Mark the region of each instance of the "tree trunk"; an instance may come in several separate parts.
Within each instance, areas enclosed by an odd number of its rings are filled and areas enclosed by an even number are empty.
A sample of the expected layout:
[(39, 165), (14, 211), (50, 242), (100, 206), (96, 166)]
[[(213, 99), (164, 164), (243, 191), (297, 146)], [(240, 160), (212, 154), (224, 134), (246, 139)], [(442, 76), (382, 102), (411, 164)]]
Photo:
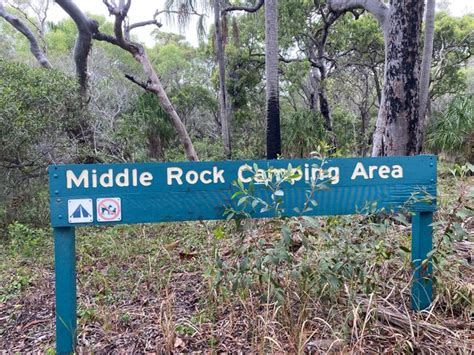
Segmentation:
[(279, 61), (278, 34), (278, 0), (265, 0), (265, 47), (266, 51), (265, 56), (266, 92), (266, 121), (267, 125), (266, 134), (267, 159), (276, 159), (281, 153), (280, 113), (279, 100), (279, 80), (278, 65)]
[(150, 158), (159, 160), (164, 158), (164, 151), (162, 142), (161, 138), (159, 134), (153, 130), (150, 133), (149, 131), (147, 135), (148, 145), (148, 157)]
[(387, 22), (384, 29), (385, 41), (385, 64), (384, 85), (374, 138), (372, 156), (393, 155), (413, 155), (420, 153), (419, 134), (420, 129), (419, 108), (419, 67), (418, 63), (419, 55), (419, 47), (423, 10), (423, 1), (413, 0), (405, 0), (401, 1), (391, 0)]
[(134, 54), (135, 59), (140, 62), (149, 81), (147, 85), (147, 90), (155, 94), (161, 106), (168, 115), (175, 130), (184, 148), (188, 160), (197, 162), (198, 158), (191, 140), (185, 126), (181, 120), (169, 99), (160, 80), (146, 54), (143, 52)]
[(308, 72), (307, 79), (302, 83), (301, 87), (303, 91), (304, 95), (306, 99), (305, 101), (309, 110), (316, 115), (318, 112), (318, 96), (317, 94), (319, 82), (318, 74), (316, 73), (317, 69), (312, 66)]
[(364, 106), (360, 108), (361, 118), (361, 133), (359, 139), (359, 155), (364, 156), (366, 156), (367, 150), (367, 132), (368, 124), (370, 119), (368, 107)]
[(421, 151), (424, 138), (424, 133), (427, 120), (427, 113), (429, 96), (430, 76), (432, 58), (434, 35), (434, 26), (436, 2), (435, 0), (427, 0), (427, 4), (425, 18), (425, 33), (421, 69), (419, 94), (420, 92), (420, 104), (419, 117), (420, 121), (419, 128), (420, 130), (418, 144), (421, 146), (417, 149)]
[(226, 78), (224, 52), (224, 44), (222, 31), (221, 14), (221, 0), (216, 0), (214, 4), (215, 36), (216, 57), (219, 70), (219, 106), (221, 125), (221, 129), (225, 155), (227, 159), (230, 159), (232, 154), (231, 145), (230, 129), (229, 110), (230, 105), (228, 103), (227, 97)]
[(320, 112), (324, 119), (324, 126), (327, 132), (331, 134), (333, 131), (332, 123), (332, 119), (330, 107), (326, 92), (326, 70), (323, 63), (318, 69), (320, 74), (319, 79), (320, 77), (320, 82), (318, 88), (318, 94), (320, 106)]
[(420, 118), (419, 73), (419, 46), (423, 13), (424, 1), (416, 0), (390, 0), (390, 6), (381, 0), (329, 0), (328, 4), (333, 11), (347, 11), (357, 8), (363, 8), (371, 13), (376, 17), (384, 32), (385, 48), (384, 86), (375, 131), (373, 137), (372, 156), (388, 155), (409, 155), (418, 154), (421, 150), (421, 139), (420, 134), (423, 130), (422, 122)]

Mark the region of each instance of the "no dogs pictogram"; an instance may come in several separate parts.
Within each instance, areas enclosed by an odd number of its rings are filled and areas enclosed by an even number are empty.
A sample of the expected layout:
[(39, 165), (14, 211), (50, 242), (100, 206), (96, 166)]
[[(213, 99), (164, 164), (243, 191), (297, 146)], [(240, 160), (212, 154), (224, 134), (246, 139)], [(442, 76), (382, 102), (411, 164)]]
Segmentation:
[(121, 198), (97, 198), (97, 202), (96, 206), (97, 210), (97, 222), (108, 222), (121, 221)]

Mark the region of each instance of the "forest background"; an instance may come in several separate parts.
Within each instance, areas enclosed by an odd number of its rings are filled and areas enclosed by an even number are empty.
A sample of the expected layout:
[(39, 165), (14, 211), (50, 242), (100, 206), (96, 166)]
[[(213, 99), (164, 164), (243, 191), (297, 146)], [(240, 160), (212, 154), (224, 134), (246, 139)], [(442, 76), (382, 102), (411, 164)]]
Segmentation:
[[(472, 328), (467, 311), (473, 305), (464, 255), (472, 253), (472, 162), (474, 158), (474, 66), (471, 58), (474, 39), (474, 13), (451, 13), (448, 1), (428, 1), (425, 9), (418, 2), (400, 1), (418, 12), (415, 41), (401, 51), (413, 54), (416, 82), (423, 83), (423, 68), (429, 68), (425, 104), (423, 89), (398, 116), (417, 123), (401, 148), (387, 143), (395, 126), (377, 132), (379, 117), (394, 100), (388, 93), (390, 80), (385, 80), (387, 12), (359, 6), (339, 7), (352, 1), (279, 0), (277, 12), (270, 6), (275, 0), (247, 2), (168, 0), (166, 3), (97, 1), (94, 6), (101, 10), (86, 12), (78, 0), (0, 0), (0, 225), (3, 260), (10, 260), (1, 267), (0, 313), (8, 322), (0, 328), (5, 349), (47, 349), (53, 341), (51, 324), (29, 324), (42, 312), (46, 320), (52, 308), (34, 309), (38, 297), (45, 302), (50, 291), (37, 275), (53, 276), (48, 268), (51, 263), (46, 166), (64, 163), (180, 161), (436, 153), (440, 156), (440, 212), (435, 256), (438, 256), (439, 297), (435, 309), (441, 321), (432, 323), (423, 318), (420, 334), (395, 328), (365, 329), (381, 320), (375, 316), (379, 312), (404, 324), (420, 320), (396, 304), (401, 313), (390, 317), (386, 315), (390, 307), (371, 313), (374, 306), (368, 294), (392, 302), (390, 289), (405, 292), (409, 274), (380, 285), (393, 267), (400, 271), (407, 262), (407, 218), (310, 220), (309, 225), (289, 220), (259, 224), (253, 221), (243, 229), (230, 223), (183, 224), (183, 236), (165, 226), (99, 229), (93, 235), (102, 240), (97, 247), (108, 259), (104, 259), (87, 247), (91, 237), (84, 236), (80, 270), (93, 270), (84, 282), (91, 287), (81, 307), (81, 333), (88, 337), (80, 345), (91, 349), (354, 350), (372, 346), (394, 346), (393, 350), (450, 344), (439, 334), (457, 319), (460, 332), (449, 333), (462, 351), (472, 346), (465, 332)], [(115, 287), (130, 287), (135, 275), (114, 287), (99, 275), (105, 273), (112, 278), (132, 263), (148, 263), (136, 254), (153, 258), (156, 269), (140, 276), (147, 280), (141, 287), (152, 293), (156, 319), (146, 319), (124, 306), (130, 299)], [(244, 306), (245, 322), (220, 335), (217, 325)], [(184, 264), (182, 269), (162, 270), (157, 250)], [(432, 25), (432, 56), (425, 56), (427, 28)], [(319, 306), (337, 297), (335, 309), (322, 316)], [(202, 289), (179, 289), (184, 281), (203, 282)], [(142, 333), (134, 343), (116, 334)], [(333, 255), (345, 250), (347, 262), (340, 265)], [(180, 304), (176, 297), (193, 298), (192, 306)], [(328, 326), (310, 321), (309, 314), (323, 318)], [(185, 35), (164, 30), (165, 28), (191, 33), (191, 44)], [(289, 245), (277, 236), (292, 231)], [(123, 248), (110, 240), (123, 237)], [(157, 321), (159, 330), (145, 328)], [(238, 292), (239, 305), (229, 295)], [(363, 275), (354, 280), (354, 268)], [(203, 269), (193, 267), (198, 259)], [(211, 326), (210, 336), (202, 333)], [(290, 324), (298, 325), (293, 334)]]

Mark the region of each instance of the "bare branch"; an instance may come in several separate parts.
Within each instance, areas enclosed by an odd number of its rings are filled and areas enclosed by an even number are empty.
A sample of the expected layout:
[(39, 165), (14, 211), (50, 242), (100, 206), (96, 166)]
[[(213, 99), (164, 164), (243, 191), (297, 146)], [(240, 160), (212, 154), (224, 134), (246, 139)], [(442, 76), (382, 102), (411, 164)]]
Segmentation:
[(5, 11), (3, 1), (0, 0), (0, 17), (4, 18), (8, 22), (17, 30), (25, 36), (28, 40), (30, 44), (30, 50), (42, 67), (50, 69), (52, 67), (44, 52), (40, 47), (36, 38), (32, 31), (17, 17)]
[(135, 23), (128, 26), (128, 31), (130, 31), (135, 28), (151, 25), (156, 25), (158, 28), (162, 27), (162, 24), (155, 19), (151, 20), (145, 21)]
[(232, 6), (228, 6), (223, 9), (221, 13), (224, 14), (227, 12), (236, 11), (245, 11), (251, 13), (253, 13), (257, 11), (263, 6), (264, 2), (264, 0), (258, 0), (256, 4), (253, 6), (237, 6), (239, 5)]
[(140, 81), (136, 79), (131, 75), (125, 74), (125, 78), (126, 78), (132, 82), (139, 86), (145, 90), (148, 91), (148, 87), (147, 84)]
[(28, 23), (32, 26), (33, 26), (36, 31), (40, 34), (42, 33), (42, 31), (40, 27), (29, 17), (28, 13), (19, 6), (11, 3), (9, 3), (8, 6), (9, 6), (21, 13), (21, 14)]
[(126, 22), (124, 28), (125, 33), (125, 37), (128, 41), (130, 38), (130, 31), (136, 28), (150, 25), (154, 25), (158, 27), (158, 28), (162, 27), (162, 24), (156, 19), (160, 12), (157, 10), (154, 15), (152, 20), (138, 22), (130, 25)]
[(106, 34), (102, 32), (98, 31), (93, 36), (94, 39), (100, 41), (108, 42), (109, 43), (120, 47), (120, 45), (119, 43), (114, 36)]
[(374, 16), (375, 16), (379, 23), (383, 28), (388, 11), (388, 7), (383, 1), (379, 0), (329, 0), (328, 3), (330, 9), (337, 12), (350, 11), (359, 8), (365, 9), (369, 12)]
[(87, 61), (92, 45), (93, 34), (98, 31), (98, 23), (84, 14), (71, 0), (56, 0), (56, 2), (74, 21), (78, 30), (78, 35), (75, 46), (74, 54), (74, 58), (76, 66), (76, 72), (79, 82), (82, 96), (86, 97), (88, 86), (88, 78), (89, 78), (87, 66)]
[[(300, 58), (286, 58), (279, 54), (279, 61), (285, 63), (302, 62), (306, 61), (306, 59)], [(265, 53), (253, 53), (249, 55), (251, 56), (249, 57), (265, 57)]]
[[(104, 40), (110, 43), (117, 45), (130, 53), (135, 57), (143, 53), (144, 51), (143, 47), (139, 44), (133, 42), (129, 40), (129, 30), (127, 30), (127, 26), (124, 26), (125, 20), (128, 14), (131, 4), (131, 0), (126, 0), (128, 1), (121, 0), (117, 6), (114, 1), (103, 0), (103, 3), (108, 7), (109, 13), (115, 17), (114, 26), (114, 32), (115, 38), (110, 36), (101, 34), (97, 36), (94, 36), (95, 39), (100, 40)], [(157, 14), (155, 12), (155, 17)]]

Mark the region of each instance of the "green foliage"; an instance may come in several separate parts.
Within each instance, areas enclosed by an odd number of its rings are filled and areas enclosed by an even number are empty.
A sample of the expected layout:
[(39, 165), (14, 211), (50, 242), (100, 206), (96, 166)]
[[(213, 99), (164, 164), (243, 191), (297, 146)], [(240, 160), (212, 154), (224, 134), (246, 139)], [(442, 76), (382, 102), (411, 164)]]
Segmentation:
[(10, 239), (9, 247), (12, 254), (21, 255), (22, 257), (31, 258), (38, 257), (38, 253), (42, 253), (42, 249), (48, 244), (48, 237), (45, 230), (38, 228), (32, 228), (24, 224), (18, 222), (14, 222), (8, 226), (8, 239)]
[(466, 76), (463, 69), (467, 63), (472, 54), (472, 49), (474, 45), (474, 14), (468, 14), (461, 17), (457, 17), (449, 16), (447, 13), (441, 12), (437, 14), (435, 21), (435, 34), (433, 46), (432, 77), (431, 98), (437, 98), (447, 94), (458, 94), (462, 92), (466, 89)]
[(309, 110), (299, 110), (299, 111), (288, 113), (290, 114), (282, 116), (282, 140), (286, 155), (296, 157), (305, 157), (309, 156), (311, 152), (315, 150), (316, 146), (322, 141), (328, 141), (328, 135), (324, 128), (324, 120), (319, 113), (316, 114)]
[(156, 47), (151, 56), (157, 71), (166, 82), (169, 81), (176, 86), (181, 81), (189, 78), (188, 74), (191, 67), (191, 59), (194, 55), (194, 50), (187, 44), (169, 43), (165, 45)]
[(223, 145), (221, 139), (216, 139), (218, 140), (208, 138), (204, 138), (196, 141), (195, 146), (196, 151), (198, 155), (202, 161), (216, 161), (224, 159), (223, 152)]
[(54, 159), (60, 150), (66, 150), (69, 143), (67, 138), (73, 138), (79, 124), (83, 119), (80, 114), (80, 101), (74, 79), (67, 77), (55, 70), (48, 71), (38, 68), (31, 68), (18, 63), (7, 63), (0, 60), (0, 161), (6, 163), (11, 168), (17, 168), (27, 175), (36, 173)]
[[(247, 51), (238, 48), (232, 45), (228, 45), (226, 49), (227, 63), (227, 90), (232, 100), (232, 105), (235, 110), (242, 110), (244, 113), (249, 107), (256, 88), (260, 85), (264, 67), (259, 60), (253, 60)], [(217, 67), (213, 78), (215, 87), (218, 88), (218, 74)]]
[(464, 159), (471, 162), (474, 157), (474, 98), (471, 94), (470, 96), (459, 96), (454, 98), (449, 104), (444, 111), (439, 114), (435, 115), (429, 125), (426, 143), (427, 147), (435, 152), (444, 152), (458, 159)]
[(138, 97), (134, 103), (130, 106), (129, 111), (124, 113), (120, 119), (120, 123), (116, 138), (126, 143), (125, 149), (134, 160), (145, 160), (145, 158), (162, 160), (170, 142), (175, 137), (175, 133), (169, 120), (168, 116), (159, 104), (155, 95), (151, 93), (144, 93)]
[(337, 60), (347, 65), (357, 65), (376, 66), (383, 62), (384, 48), (384, 41), (383, 34), (376, 19), (371, 14), (364, 14), (357, 19), (355, 19), (352, 13), (346, 13), (344, 16), (336, 21), (331, 31), (328, 44), (327, 49), (331, 56), (336, 57), (340, 56), (341, 51), (347, 51), (341, 59)]
[(2, 187), (0, 194), (0, 215), (8, 220), (19, 218), (25, 221), (41, 224), (47, 222), (47, 199), (44, 193), (47, 164), (54, 163), (80, 161), (82, 153), (88, 154), (80, 148), (87, 120), (87, 113), (81, 110), (81, 100), (78, 95), (75, 80), (55, 70), (46, 70), (38, 68), (31, 68), (21, 63), (10, 63), (0, 60), (0, 179)]
[(72, 51), (74, 47), (77, 35), (77, 27), (72, 19), (66, 19), (56, 23), (52, 22), (48, 23), (49, 30), (45, 37), (49, 52), (56, 54), (63, 54)]
[[(254, 180), (265, 185), (271, 195), (271, 202), (267, 202), (253, 194), (253, 183), (245, 186), (239, 181), (234, 183), (239, 190), (231, 197), (237, 201), (237, 209), (227, 209), (227, 219), (248, 217), (251, 210), (263, 213), (270, 211), (278, 218), (270, 224), (272, 231), (270, 238), (262, 236), (254, 240), (249, 240), (246, 234), (242, 233), (236, 250), (237, 258), (234, 263), (225, 262), (216, 254), (216, 262), (215, 285), (225, 288), (229, 287), (232, 292), (243, 291), (260, 287), (263, 299), (283, 303), (288, 300), (289, 294), (295, 292), (306, 297), (314, 297), (334, 300), (346, 286), (367, 294), (375, 291), (383, 279), (377, 270), (396, 253), (395, 247), (386, 240), (376, 238), (385, 234), (392, 227), (389, 219), (381, 220), (374, 215), (364, 215), (364, 223), (357, 224), (353, 223), (353, 217), (330, 217), (325, 219), (310, 217), (299, 219), (280, 217), (284, 207), (282, 197), (284, 193), (281, 185), (290, 183), (299, 176), (295, 169), (290, 166), (284, 171), (261, 170), (255, 165), (252, 169), (254, 176)], [(317, 192), (327, 188), (327, 181), (313, 181), (308, 188), (306, 204), (295, 209), (298, 213), (309, 213), (317, 203)], [(223, 236), (219, 232), (219, 240)], [(250, 223), (252, 230), (254, 225)]]
[(175, 104), (176, 109), (178, 113), (183, 120), (190, 118), (194, 115), (201, 117), (205, 115), (206, 112), (210, 112), (214, 113), (218, 111), (217, 101), (212, 92), (207, 88), (201, 85), (193, 83), (181, 85), (180, 86), (170, 91), (170, 95)]

